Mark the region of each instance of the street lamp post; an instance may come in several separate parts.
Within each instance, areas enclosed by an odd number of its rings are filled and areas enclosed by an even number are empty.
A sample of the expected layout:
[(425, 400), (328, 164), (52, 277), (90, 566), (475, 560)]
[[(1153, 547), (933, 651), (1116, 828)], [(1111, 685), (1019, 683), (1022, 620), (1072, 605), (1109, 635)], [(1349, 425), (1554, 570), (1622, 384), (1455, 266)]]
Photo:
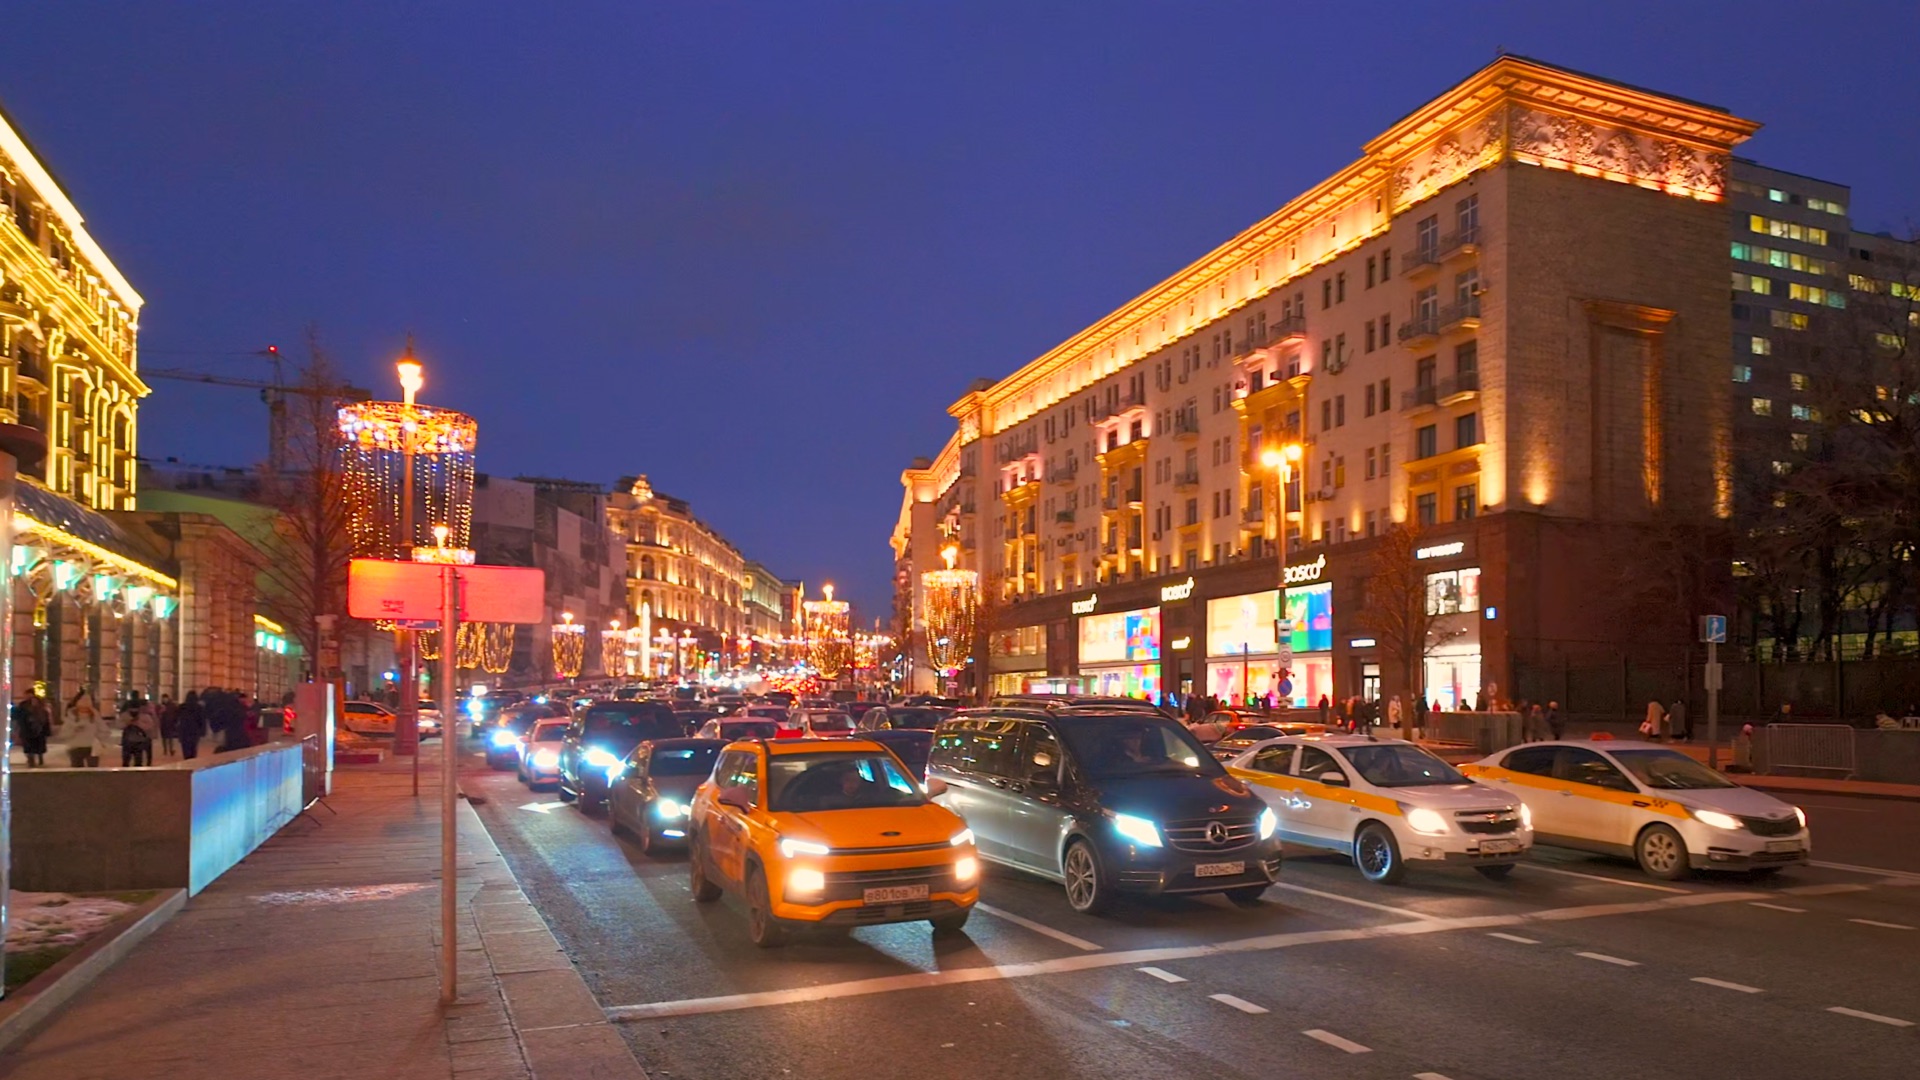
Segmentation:
[[(1264, 465), (1276, 471), (1278, 484), (1276, 519), (1278, 566), (1276, 585), (1276, 615), (1274, 620), (1276, 653), (1282, 653), (1280, 637), (1282, 617), (1286, 607), (1286, 570), (1289, 553), (1289, 491), (1295, 467), (1303, 458), (1304, 450), (1300, 442), (1289, 442), (1275, 448), (1270, 448), (1263, 452), (1261, 460)], [(1250, 693), (1250, 687), (1243, 685), (1243, 693)]]
[[(412, 342), (410, 336), (406, 352), (396, 364), (396, 371), (403, 393), (404, 412), (401, 427), (401, 446), (403, 465), (401, 505), (401, 551), (409, 552), (416, 542), (414, 528), (414, 465), (417, 423), (414, 417), (416, 396), (424, 384), (423, 367), (413, 355)], [(416, 797), (419, 792), (418, 698), (418, 654), (416, 633), (411, 627), (400, 630), (402, 686), (396, 751), (407, 750), (413, 757), (412, 790)], [(443, 739), (450, 726), (443, 721)], [(452, 642), (443, 642), (443, 648), (452, 648)]]

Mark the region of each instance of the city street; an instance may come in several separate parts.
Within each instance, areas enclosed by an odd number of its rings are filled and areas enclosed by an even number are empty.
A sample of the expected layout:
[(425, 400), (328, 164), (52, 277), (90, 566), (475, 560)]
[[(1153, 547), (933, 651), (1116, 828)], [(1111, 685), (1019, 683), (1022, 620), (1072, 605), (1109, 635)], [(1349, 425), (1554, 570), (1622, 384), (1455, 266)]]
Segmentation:
[(739, 903), (693, 904), (683, 857), (650, 859), (605, 824), (499, 773), (469, 767), (462, 779), (509, 865), (651, 1076), (688, 1078), (873, 1076), (1328, 1077), (1911, 1077), (1920, 1042), (1920, 803), (1823, 796), (1804, 800), (1815, 831), (1817, 865), (1764, 879), (1739, 876), (1657, 884), (1627, 863), (1546, 850), (1503, 883), (1460, 872), (1415, 874), (1401, 887), (1370, 887), (1340, 858), (1294, 852), (1262, 908), (1242, 911), (1218, 899), (1127, 904), (1110, 919), (1075, 916), (1056, 885), (1003, 870), (990, 871), (966, 935), (936, 941), (922, 924), (859, 929), (850, 936), (805, 935), (781, 951), (753, 948)]

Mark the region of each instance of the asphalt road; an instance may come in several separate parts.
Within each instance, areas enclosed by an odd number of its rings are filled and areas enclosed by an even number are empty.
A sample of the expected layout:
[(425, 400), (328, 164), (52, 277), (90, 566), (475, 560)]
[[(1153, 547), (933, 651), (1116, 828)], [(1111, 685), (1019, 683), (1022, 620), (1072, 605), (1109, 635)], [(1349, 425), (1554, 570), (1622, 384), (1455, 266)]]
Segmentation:
[(655, 1080), (941, 1077), (1493, 1078), (1902, 1078), (1920, 1073), (1920, 804), (1823, 796), (1807, 798), (1819, 865), (1768, 878), (1714, 877), (1669, 885), (1644, 879), (1631, 864), (1544, 849), (1502, 883), (1468, 872), (1414, 873), (1401, 887), (1370, 887), (1342, 859), (1290, 851), (1280, 885), (1253, 911), (1212, 899), (1128, 904), (1107, 919), (1074, 915), (1055, 884), (991, 869), (966, 935), (938, 941), (919, 923), (800, 938), (784, 950), (762, 951), (748, 943), (740, 903), (693, 904), (682, 857), (647, 858), (605, 824), (501, 774), (474, 767), (462, 779), (512, 869)]

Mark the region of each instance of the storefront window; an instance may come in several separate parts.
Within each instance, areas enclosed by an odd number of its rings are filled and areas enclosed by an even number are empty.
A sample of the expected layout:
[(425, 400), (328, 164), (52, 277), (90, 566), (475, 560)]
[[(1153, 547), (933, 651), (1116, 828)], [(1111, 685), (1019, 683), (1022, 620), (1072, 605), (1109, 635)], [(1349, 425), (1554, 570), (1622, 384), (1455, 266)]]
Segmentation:
[(1083, 665), (1135, 661), (1157, 661), (1160, 656), (1160, 608), (1155, 608), (1083, 617), (1079, 623), (1080, 660)]
[(1332, 619), (1332, 583), (1322, 583), (1314, 585), (1288, 589), (1286, 605), (1290, 644), (1294, 653), (1327, 652), (1332, 649), (1333, 630)]
[(1427, 610), (1429, 615), (1442, 615), (1478, 611), (1480, 607), (1479, 584), (1480, 568), (1470, 568), (1456, 571), (1445, 571), (1427, 575)]

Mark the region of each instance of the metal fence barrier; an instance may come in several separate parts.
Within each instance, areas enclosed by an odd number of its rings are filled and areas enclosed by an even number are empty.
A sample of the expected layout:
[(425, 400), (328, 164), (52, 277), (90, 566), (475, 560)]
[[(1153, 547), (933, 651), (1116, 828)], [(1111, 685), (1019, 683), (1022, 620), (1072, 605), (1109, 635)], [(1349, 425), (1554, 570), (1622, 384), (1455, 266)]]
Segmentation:
[(1840, 774), (1843, 778), (1851, 777), (1857, 770), (1855, 740), (1856, 730), (1848, 725), (1814, 724), (1773, 724), (1761, 729), (1759, 743), (1761, 771), (1769, 773), (1794, 770)]

